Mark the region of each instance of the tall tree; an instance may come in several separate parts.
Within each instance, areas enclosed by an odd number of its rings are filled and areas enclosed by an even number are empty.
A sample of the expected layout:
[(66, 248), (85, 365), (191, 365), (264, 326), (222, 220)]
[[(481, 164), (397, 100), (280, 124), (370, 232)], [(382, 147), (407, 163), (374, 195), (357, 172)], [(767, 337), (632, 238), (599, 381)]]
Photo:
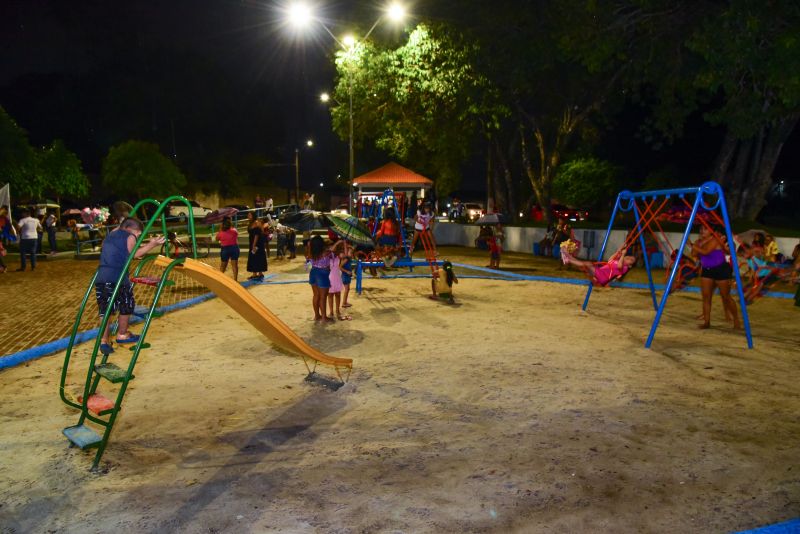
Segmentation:
[(57, 196), (66, 196), (76, 198), (85, 198), (89, 192), (89, 182), (82, 169), (81, 163), (77, 156), (65, 147), (63, 141), (57, 139), (49, 146), (39, 151), (37, 159), (37, 172), (45, 186), (45, 193)]
[(103, 184), (119, 195), (138, 198), (151, 197), (161, 198), (171, 195), (181, 193), (186, 184), (186, 180), (184, 176), (175, 164), (161, 153), (157, 145), (141, 141), (131, 140), (111, 148), (103, 162), (102, 170)]
[(1, 106), (0, 109), (0, 183), (10, 183), (12, 193), (17, 196), (28, 197), (36, 197), (41, 195), (42, 185), (36, 172), (36, 155), (29, 143), (26, 133)]
[(460, 166), (467, 160), (476, 141), (485, 132), (496, 128), (506, 109), (496, 100), (494, 91), (488, 80), (475, 69), (476, 46), (466, 42), (460, 34), (448, 31), (444, 26), (420, 24), (411, 32), (407, 43), (393, 50), (384, 50), (370, 43), (360, 43), (350, 49), (338, 53), (336, 59), (338, 78), (334, 97), (339, 104), (332, 108), (333, 127), (342, 139), (346, 139), (349, 133), (349, 103), (351, 96), (354, 103), (354, 136), (357, 144), (372, 138), (376, 146), (436, 178), (437, 192), (447, 194), (460, 186)]
[(725, 187), (732, 214), (753, 220), (766, 203), (766, 194), (772, 182), (772, 174), (785, 141), (796, 125), (800, 111), (800, 88), (796, 74), (800, 66), (800, 5), (790, 0), (729, 0), (722, 2), (707, 0), (599, 0), (586, 3), (579, 0), (565, 0), (571, 2), (576, 24), (566, 27), (568, 49), (593, 71), (607, 71), (625, 66), (624, 86), (628, 98), (643, 100), (651, 107), (652, 115), (643, 128), (650, 133), (657, 132), (668, 141), (680, 134), (688, 114), (698, 109), (706, 110), (705, 118), (712, 124), (724, 127), (726, 133), (710, 175)]
[(712, 22), (704, 22), (688, 45), (705, 60), (695, 80), (699, 88), (721, 95), (722, 105), (708, 114), (708, 121), (726, 126), (726, 135), (711, 174), (728, 190), (733, 215), (754, 220), (766, 204), (766, 195), (772, 185), (773, 173), (784, 144), (800, 119), (800, 83), (797, 78), (800, 66), (800, 4), (791, 0), (772, 0), (768, 2), (749, 0), (730, 0), (724, 11)]

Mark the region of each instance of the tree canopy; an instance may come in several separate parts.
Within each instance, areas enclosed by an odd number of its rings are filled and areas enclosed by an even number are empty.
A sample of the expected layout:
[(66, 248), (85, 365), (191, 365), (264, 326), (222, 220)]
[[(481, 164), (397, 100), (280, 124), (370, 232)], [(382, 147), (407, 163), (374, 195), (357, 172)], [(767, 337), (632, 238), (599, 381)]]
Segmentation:
[(61, 140), (53, 141), (50, 145), (39, 150), (33, 149), (29, 144), (26, 132), (0, 107), (0, 182), (8, 181), (15, 196), (37, 200), (45, 195), (68, 196), (75, 198), (85, 197), (88, 193), (89, 183), (83, 172), (80, 161), (74, 153), (68, 150)]
[(140, 198), (150, 197), (161, 198), (181, 192), (186, 185), (186, 179), (176, 165), (162, 154), (156, 144), (142, 141), (131, 140), (111, 148), (103, 162), (102, 169), (102, 176), (104, 185), (117, 194), (130, 198)]

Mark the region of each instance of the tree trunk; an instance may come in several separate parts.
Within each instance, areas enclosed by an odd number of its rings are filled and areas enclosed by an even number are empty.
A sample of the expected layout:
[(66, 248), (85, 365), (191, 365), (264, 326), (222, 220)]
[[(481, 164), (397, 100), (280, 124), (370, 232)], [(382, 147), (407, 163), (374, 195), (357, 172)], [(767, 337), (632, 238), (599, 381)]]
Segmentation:
[(711, 179), (717, 182), (727, 191), (730, 186), (730, 166), (736, 151), (738, 144), (738, 139), (728, 129), (714, 164), (711, 170)]
[(499, 142), (495, 140), (494, 146), (497, 164), (496, 168), (496, 172), (501, 175), (503, 179), (502, 183), (496, 183), (496, 190), (504, 190), (504, 213), (511, 216), (513, 220), (517, 220), (518, 216), (515, 199), (512, 172), (509, 164), (509, 160), (505, 155)]
[(796, 114), (786, 117), (768, 130), (761, 145), (761, 150), (759, 154), (755, 154), (753, 159), (757, 161), (756, 171), (748, 187), (748, 202), (742, 204), (739, 211), (742, 217), (748, 220), (755, 220), (758, 215), (767, 203), (766, 196), (772, 184), (772, 174), (780, 156), (784, 144), (795, 127), (800, 115)]
[(751, 156), (753, 140), (752, 139), (740, 140), (738, 142), (737, 153), (735, 162), (730, 179), (730, 212), (736, 217), (740, 217), (740, 208), (746, 197), (745, 188), (748, 165)]

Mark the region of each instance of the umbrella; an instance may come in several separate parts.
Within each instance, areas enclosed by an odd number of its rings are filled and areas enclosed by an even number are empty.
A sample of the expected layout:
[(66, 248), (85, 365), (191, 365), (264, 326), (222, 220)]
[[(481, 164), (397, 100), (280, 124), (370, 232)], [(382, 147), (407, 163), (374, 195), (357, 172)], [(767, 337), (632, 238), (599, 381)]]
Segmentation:
[(374, 242), (367, 228), (354, 216), (345, 214), (333, 213), (327, 213), (323, 215), (328, 222), (330, 230), (342, 238), (357, 245), (374, 246)]
[(320, 212), (309, 210), (302, 210), (298, 212), (291, 212), (284, 215), (279, 218), (279, 222), (284, 225), (290, 227), (299, 232), (304, 232), (309, 231), (327, 226), (326, 222), (323, 216)]
[(79, 215), (81, 214), (81, 210), (73, 208), (66, 210), (62, 212), (62, 216), (71, 215)]
[(482, 216), (475, 221), (475, 223), (481, 225), (494, 224), (498, 224), (502, 222), (499, 214), (495, 213), (491, 213)]

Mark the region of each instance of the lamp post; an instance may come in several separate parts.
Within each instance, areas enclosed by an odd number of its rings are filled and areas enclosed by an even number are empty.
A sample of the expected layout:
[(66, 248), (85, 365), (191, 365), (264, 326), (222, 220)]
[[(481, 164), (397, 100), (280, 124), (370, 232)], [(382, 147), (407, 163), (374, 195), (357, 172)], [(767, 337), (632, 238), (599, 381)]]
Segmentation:
[[(320, 19), (315, 18), (311, 10), (305, 3), (295, 3), (288, 10), (289, 19), (294, 27), (307, 27), (312, 20), (318, 22), (322, 27), (344, 51), (353, 51), (357, 43), (356, 39), (352, 34), (347, 35), (340, 41), (328, 27)], [(355, 187), (353, 183), (354, 179), (355, 158), (354, 153), (354, 119), (352, 73), (348, 67), (347, 76), (348, 106), (348, 120), (349, 124), (348, 133), (349, 167), (349, 181), (351, 188)], [(385, 8), (385, 12), (377, 18), (361, 41), (365, 41), (381, 21), (386, 18), (396, 22), (402, 21), (406, 16), (405, 8), (395, 1)], [(324, 103), (331, 98), (327, 93), (323, 93), (320, 98)]]
[[(300, 205), (300, 199), (299, 195), (300, 189), (300, 157), (299, 159), (300, 151), (299, 147), (294, 149), (295, 157), (294, 161), (295, 173), (296, 185), (295, 198), (298, 205)], [(313, 147), (313, 140), (309, 139), (306, 142), (306, 146), (310, 148)]]

